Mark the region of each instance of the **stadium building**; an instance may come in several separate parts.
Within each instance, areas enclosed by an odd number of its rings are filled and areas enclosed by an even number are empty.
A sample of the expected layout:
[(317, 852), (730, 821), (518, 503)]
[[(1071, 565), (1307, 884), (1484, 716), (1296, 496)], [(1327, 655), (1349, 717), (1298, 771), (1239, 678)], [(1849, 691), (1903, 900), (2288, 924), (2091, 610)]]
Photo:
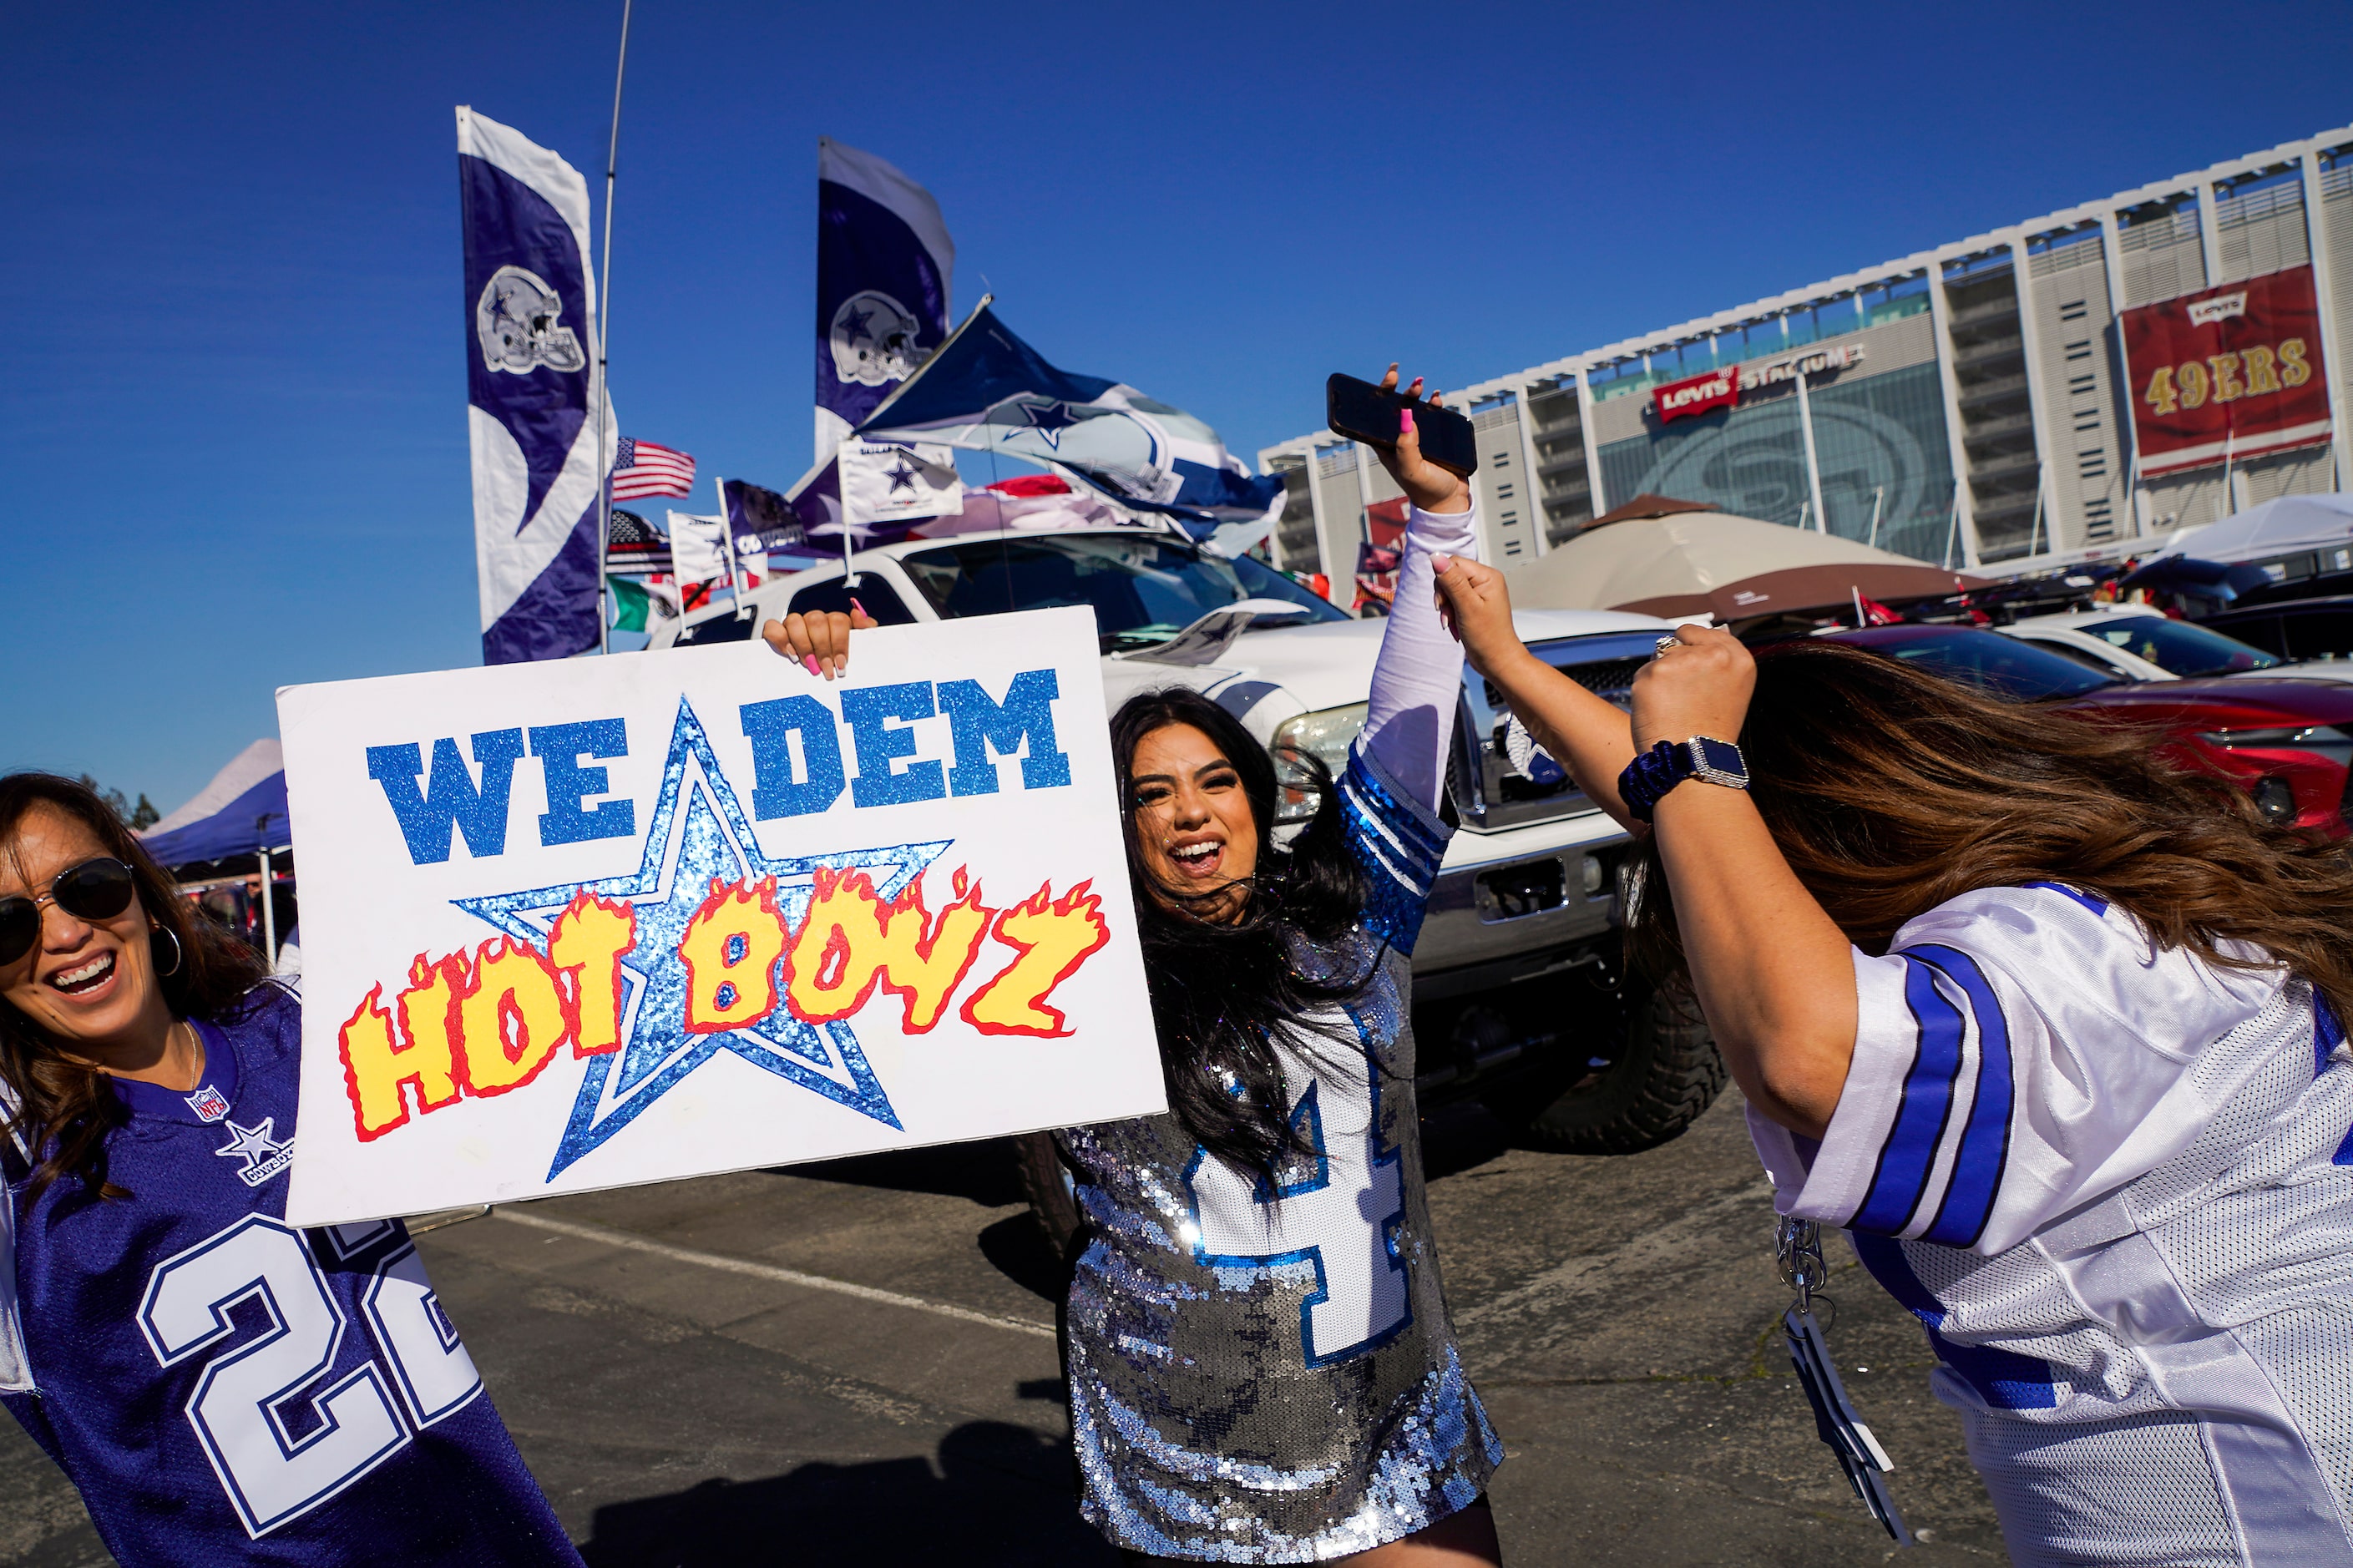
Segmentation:
[[(2010, 571), (2146, 551), (2164, 536), (2282, 494), (2338, 489), (2348, 471), (2347, 409), (2353, 374), (2353, 125), (1448, 393), (1477, 424), (1488, 559), (1532, 558), (1572, 537), (1595, 517), (1645, 492), (1710, 503), (1734, 513), (1819, 529), (1936, 563)], [(1346, 581), (1366, 532), (1366, 509), (1397, 495), (1367, 450), (1324, 432), (1262, 449), (1261, 469), (1283, 475), (1290, 492), (1271, 547), (1279, 565)]]

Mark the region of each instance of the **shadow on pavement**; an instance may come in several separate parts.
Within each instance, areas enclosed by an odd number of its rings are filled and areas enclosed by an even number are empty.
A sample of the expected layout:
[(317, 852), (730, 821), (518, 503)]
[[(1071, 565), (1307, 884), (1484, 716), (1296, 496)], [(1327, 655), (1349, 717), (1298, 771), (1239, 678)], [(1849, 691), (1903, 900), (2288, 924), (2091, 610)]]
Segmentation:
[(849, 1465), (811, 1462), (781, 1476), (742, 1483), (716, 1478), (681, 1492), (600, 1507), (581, 1553), (591, 1568), (721, 1568), (750, 1562), (864, 1563), (954, 1562), (1015, 1568), (1036, 1564), (1116, 1565), (1120, 1557), (1077, 1513), (1074, 1475), (1067, 1445), (1011, 1425), (976, 1421), (956, 1428), (942, 1439), (935, 1464), (919, 1456)]
[(774, 1173), (873, 1188), (963, 1197), (983, 1206), (996, 1207), (1022, 1202), (1010, 1152), (1001, 1138), (778, 1167)]

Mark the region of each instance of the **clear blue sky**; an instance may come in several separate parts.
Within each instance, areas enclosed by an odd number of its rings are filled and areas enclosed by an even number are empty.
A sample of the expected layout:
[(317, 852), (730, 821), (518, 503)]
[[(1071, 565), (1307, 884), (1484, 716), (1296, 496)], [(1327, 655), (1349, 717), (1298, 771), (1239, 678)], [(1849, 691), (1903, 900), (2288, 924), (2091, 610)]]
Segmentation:
[[(1862, 5), (739, 5), (643, 0), (632, 44), (615, 244), (613, 388), (627, 432), (691, 449), (712, 470), (784, 484), (809, 457), (815, 139), (825, 132), (895, 161), (938, 196), (958, 245), (958, 311), (993, 285), (1006, 321), (1066, 368), (1121, 377), (1208, 419), (1239, 453), (1317, 425), (1323, 376), (1399, 358), (1442, 384), (1463, 384), (2353, 121), (2353, 30), (2342, 4)], [(619, 5), (27, 5), (12, 12), (0, 141), (9, 223), (0, 250), (0, 441), (13, 484), (0, 763), (89, 773), (169, 811), (274, 721), (276, 686), (477, 662), (452, 106), (464, 101), (560, 151), (600, 185)]]

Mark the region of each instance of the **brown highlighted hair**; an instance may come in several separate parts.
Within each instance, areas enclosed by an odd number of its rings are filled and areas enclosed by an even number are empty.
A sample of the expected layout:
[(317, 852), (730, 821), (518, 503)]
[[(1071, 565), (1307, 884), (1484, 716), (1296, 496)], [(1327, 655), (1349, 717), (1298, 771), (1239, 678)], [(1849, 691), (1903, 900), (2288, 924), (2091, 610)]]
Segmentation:
[[(2105, 716), (2001, 700), (1860, 647), (1810, 640), (1770, 645), (1757, 652), (1757, 686), (1739, 740), (1751, 774), (1750, 794), (1795, 875), (1858, 948), (1882, 954), (1904, 922), (1968, 891), (2050, 879), (2092, 892), (2134, 913), (2159, 942), (2226, 967), (2247, 967), (2217, 951), (2225, 939), (2251, 942), (2324, 992), (2340, 1017), (2353, 1018), (2353, 859), (2316, 833), (2266, 826), (2242, 789), (2167, 761), (2164, 732)], [(1653, 838), (1643, 847), (1629, 910), (1630, 942), (1640, 961), (1666, 978), (1684, 973), (1667, 885)]]
[[(216, 924), (195, 914), (139, 841), (93, 790), (71, 779), (31, 771), (0, 776), (0, 851), (14, 860), (16, 835), (26, 816), (45, 805), (88, 827), (105, 852), (132, 868), (139, 904), (160, 931), (152, 939), (159, 984), (171, 1016), (225, 1024), (241, 1016), (269, 970), (260, 954)], [(0, 1079), (19, 1103), (5, 1128), (33, 1157), (32, 1190), (37, 1192), (62, 1176), (73, 1176), (90, 1192), (114, 1199), (132, 1195), (105, 1177), (105, 1137), (128, 1118), (105, 1073), (71, 1057), (72, 1043), (51, 1035), (0, 997)], [(177, 939), (179, 962), (173, 966), (171, 937)]]

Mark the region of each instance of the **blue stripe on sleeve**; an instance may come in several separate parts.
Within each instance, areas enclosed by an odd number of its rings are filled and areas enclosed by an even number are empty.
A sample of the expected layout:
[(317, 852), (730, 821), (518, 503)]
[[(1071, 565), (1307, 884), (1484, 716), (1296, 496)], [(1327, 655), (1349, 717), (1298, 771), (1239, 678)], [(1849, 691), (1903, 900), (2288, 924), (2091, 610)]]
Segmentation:
[(2065, 896), (2087, 910), (2096, 917), (2104, 917), (2110, 906), (2107, 901), (2076, 889), (2054, 881), (2040, 880), (2022, 884), (2027, 888), (2054, 891)]
[(1925, 944), (1905, 951), (1946, 973), (1963, 992), (1978, 1028), (1978, 1058), (1973, 1101), (1937, 1215), (1922, 1239), (1964, 1248), (1975, 1245), (1988, 1224), (2006, 1165), (2014, 1099), (2013, 1065), (2006, 1016), (1978, 963), (1966, 953), (1942, 944)]
[(2344, 1027), (2325, 994), (2316, 985), (2312, 989), (2315, 1026), (2314, 1043), (2316, 1078), (2326, 1071), (2329, 1060), (2335, 1050), (2346, 1038)]
[(1988, 1405), (1998, 1409), (2052, 1408), (2057, 1405), (2056, 1372), (2050, 1362), (1992, 1347), (1955, 1343), (1941, 1333), (1947, 1310), (1916, 1277), (1899, 1242), (1870, 1235), (1852, 1237), (1859, 1257), (1868, 1270), (1895, 1300), (1923, 1323), (1934, 1351), (1947, 1367), (1976, 1389)]
[(1366, 931), (1410, 955), (1445, 849), (1445, 837), (1411, 809), (1397, 801), (1359, 753), (1351, 752), (1349, 765), (1337, 783), (1345, 835), (1368, 881), (1368, 897), (1362, 923)]
[(1895, 1236), (1906, 1227), (1923, 1199), (1950, 1110), (1960, 1063), (1963, 1022), (1958, 1009), (1936, 988), (1932, 968), (1906, 957), (1905, 994), (1919, 1031), (1914, 1061), (1905, 1079), (1894, 1122), (1882, 1149), (1870, 1187), (1847, 1228), (1880, 1235)]

